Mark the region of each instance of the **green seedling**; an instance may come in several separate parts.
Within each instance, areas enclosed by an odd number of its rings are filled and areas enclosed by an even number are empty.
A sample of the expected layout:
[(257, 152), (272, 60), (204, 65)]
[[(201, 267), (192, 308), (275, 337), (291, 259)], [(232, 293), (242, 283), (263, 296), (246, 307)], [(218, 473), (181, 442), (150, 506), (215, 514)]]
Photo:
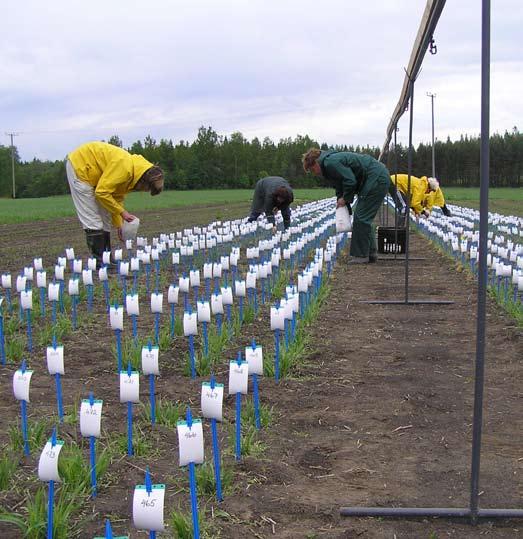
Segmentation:
[[(156, 400), (156, 423), (171, 428), (176, 428), (177, 421), (183, 417), (185, 412), (185, 408), (182, 404), (168, 400), (165, 398), (160, 398)], [(150, 403), (142, 405), (141, 412), (142, 417), (150, 424), (151, 418), (151, 410)]]
[[(42, 420), (30, 421), (28, 423), (28, 439), (31, 450), (41, 450), (45, 444), (48, 436), (48, 426), (46, 422)], [(19, 421), (15, 424), (11, 424), (8, 429), (11, 450), (16, 453), (20, 453), (23, 452), (24, 446), (23, 436)]]
[[(154, 456), (155, 452), (152, 441), (149, 439), (140, 427), (135, 425), (133, 428), (133, 451), (135, 456), (140, 457), (149, 457)], [(127, 433), (123, 434), (118, 434), (115, 441), (115, 450), (120, 455), (127, 454)]]
[[(258, 432), (255, 427), (247, 426), (244, 430), (242, 427), (241, 446), (241, 456), (248, 456), (259, 457), (264, 454), (267, 448), (266, 444), (258, 439)], [(234, 453), (235, 441), (235, 434), (234, 429), (231, 429), (229, 436), (229, 441), (228, 448), (224, 451), (231, 456)]]
[[(197, 491), (199, 496), (213, 497), (216, 493), (216, 484), (214, 470), (214, 466), (209, 462), (205, 462), (201, 465), (196, 467), (196, 477)], [(226, 495), (232, 493), (233, 487), (234, 473), (231, 467), (222, 464), (220, 468), (221, 474), (222, 493)]]
[[(255, 415), (254, 402), (252, 398), (247, 398), (245, 402), (242, 406), (241, 413), (241, 417), (242, 425), (248, 425), (254, 427), (256, 426), (255, 421)], [(259, 410), (260, 416), (260, 422), (262, 427), (265, 428), (269, 426), (272, 422), (274, 412), (272, 407), (262, 403)]]
[[(168, 521), (168, 525), (174, 537), (178, 539), (193, 539), (193, 533), (192, 518), (190, 514), (184, 512), (179, 508), (173, 510)], [(213, 528), (210, 522), (206, 518), (205, 509), (201, 507), (198, 514), (198, 518), (200, 533), (200, 537), (203, 539), (219, 538), (219, 532)]]
[(0, 457), (0, 491), (4, 491), (8, 489), (10, 485), (12, 477), (17, 467), (17, 461), (15, 457), (7, 453), (5, 448), (3, 448), (2, 453), (2, 457)]

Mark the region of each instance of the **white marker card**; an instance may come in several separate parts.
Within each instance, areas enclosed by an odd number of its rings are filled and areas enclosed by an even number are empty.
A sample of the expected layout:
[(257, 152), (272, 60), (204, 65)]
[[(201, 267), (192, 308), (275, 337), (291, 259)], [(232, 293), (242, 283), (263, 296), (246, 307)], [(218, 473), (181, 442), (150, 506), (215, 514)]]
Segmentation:
[(42, 270), (43, 269), (43, 265), (42, 258), (34, 258), (33, 264), (34, 266), (34, 268), (37, 272)]
[(65, 276), (65, 270), (64, 266), (56, 265), (55, 268), (55, 279), (61, 281), (63, 281)]
[(23, 270), (24, 275), (28, 281), (33, 281), (34, 271), (34, 269), (31, 265), (31, 267), (24, 267), (24, 272)]
[(37, 274), (37, 280), (36, 278), (38, 288), (46, 288), (47, 284), (46, 277), (46, 272), (44, 271), (38, 271)]
[(248, 378), (249, 370), (247, 362), (243, 361), (238, 364), (238, 361), (234, 360), (235, 361), (230, 361), (229, 376), (229, 394), (234, 394), (238, 393), (247, 394), (248, 392)]
[(139, 373), (136, 371), (132, 371), (130, 377), (126, 371), (120, 371), (120, 402), (123, 403), (130, 402), (135, 403), (139, 403)]
[(201, 419), (193, 419), (192, 426), (190, 429), (185, 421), (178, 421), (177, 428), (179, 447), (179, 466), (184, 466), (192, 462), (196, 464), (202, 464), (204, 460), (204, 450), (203, 429)]
[(69, 279), (68, 286), (68, 294), (71, 296), (75, 295), (79, 295), (79, 283), (78, 279)]
[(215, 419), (218, 421), (222, 421), (223, 396), (224, 392), (224, 385), (216, 383), (214, 389), (211, 389), (211, 384), (208, 382), (202, 382), (201, 401), (201, 408), (203, 417), (210, 419)]
[(66, 258), (69, 260), (73, 260), (75, 255), (74, 254), (74, 248), (67, 248), (65, 249), (66, 253)]
[(97, 267), (97, 262), (96, 258), (88, 258), (87, 261), (87, 268), (91, 270), (92, 271), (96, 271)]
[(119, 274), (122, 276), (128, 276), (129, 274), (129, 262), (127, 262), (121, 261), (119, 267)]
[(1, 283), (3, 288), (5, 289), (9, 288), (9, 290), (12, 286), (11, 274), (2, 274), (1, 279)]
[(154, 313), (162, 313), (163, 309), (163, 293), (153, 293), (152, 292), (150, 301), (151, 307), (151, 312)]
[(152, 485), (151, 492), (147, 492), (146, 485), (136, 485), (133, 497), (133, 523), (136, 528), (141, 530), (154, 531), (160, 532), (164, 530), (164, 509), (165, 485), (162, 484)]
[(129, 316), (134, 315), (138, 316), (140, 314), (139, 311), (139, 298), (138, 294), (131, 295), (131, 294), (126, 296), (126, 307), (127, 315)]
[(151, 374), (156, 375), (160, 375), (159, 368), (159, 346), (152, 346), (150, 350), (148, 346), (142, 348), (141, 356), (142, 366), (142, 371), (144, 375), (149, 375)]
[(13, 390), (15, 398), (20, 401), (24, 400), (29, 403), (29, 392), (31, 377), (34, 371), (30, 370), (26, 370), (23, 374), (20, 369), (14, 372), (13, 379)]
[(114, 308), (116, 307), (110, 307), (110, 325), (113, 330), (123, 330), (123, 307)]
[(196, 335), (198, 334), (197, 319), (197, 313), (195, 312), (189, 313), (185, 311), (183, 318), (183, 328), (185, 336)]
[(103, 400), (94, 400), (92, 407), (88, 398), (81, 401), (80, 412), (80, 427), (81, 435), (85, 437), (93, 436), (99, 438), (101, 431), (101, 423)]
[(235, 283), (235, 292), (236, 296), (241, 297), (245, 297), (246, 295), (246, 283), (244, 280), (240, 281), (237, 280)]
[(92, 272), (91, 268), (86, 270), (82, 270), (82, 281), (84, 285), (84, 286), (88, 286), (93, 285), (93, 279)]
[(32, 297), (32, 290), (27, 290), (29, 291), (22, 291), (20, 296), (21, 302), (21, 306), (23, 310), (31, 309), (33, 308)]
[(48, 288), (48, 297), (49, 301), (59, 301), (60, 284), (56, 283), (49, 283)]
[(248, 364), (248, 371), (250, 375), (255, 374), (259, 375), (263, 375), (263, 353), (262, 346), (257, 346), (254, 349), (251, 345), (245, 348), (245, 354), (246, 360)]
[(103, 264), (109, 265), (111, 262), (111, 251), (104, 251), (102, 254), (102, 260)]
[(210, 322), (211, 318), (210, 304), (206, 301), (199, 301), (197, 304), (197, 314), (198, 322)]
[(74, 260), (73, 261), (73, 273), (81, 274), (83, 268), (83, 264), (81, 259), (76, 259)]
[(64, 444), (64, 442), (58, 439), (53, 447), (51, 440), (48, 440), (40, 456), (38, 466), (38, 476), (39, 480), (47, 482), (48, 481), (60, 482), (60, 478), (58, 472), (58, 460), (60, 452)]
[(47, 367), (50, 375), (58, 374), (62, 375), (66, 373), (64, 373), (64, 350), (63, 346), (58, 346), (55, 348), (52, 346), (46, 348)]
[(65, 267), (67, 264), (67, 258), (65, 257), (60, 257), (60, 255), (57, 259), (57, 265), (61, 267)]

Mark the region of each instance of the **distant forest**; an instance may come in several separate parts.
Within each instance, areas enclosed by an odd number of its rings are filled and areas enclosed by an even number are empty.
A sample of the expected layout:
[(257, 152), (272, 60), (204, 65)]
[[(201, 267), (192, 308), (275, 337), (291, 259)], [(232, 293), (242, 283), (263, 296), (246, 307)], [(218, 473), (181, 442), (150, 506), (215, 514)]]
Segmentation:
[[(313, 187), (327, 185), (320, 179), (303, 173), (300, 156), (309, 148), (315, 146), (324, 149), (348, 150), (378, 156), (380, 151), (379, 147), (341, 146), (330, 147), (307, 136), (281, 139), (277, 144), (269, 138), (248, 140), (239, 131), (227, 136), (221, 136), (210, 127), (201, 126), (195, 140), (191, 143), (182, 140), (175, 144), (170, 139), (157, 141), (148, 135), (144, 140), (133, 143), (127, 150), (142, 155), (152, 162), (160, 165), (166, 173), (166, 189), (196, 189), (251, 188), (259, 178), (269, 175), (284, 176), (295, 187)], [(480, 138), (464, 135), (457, 141), (437, 141), (435, 146), (436, 158), (436, 175), (444, 186), (474, 187), (479, 185), (480, 147)], [(15, 147), (16, 197), (43, 197), (68, 193), (64, 162), (35, 160), (28, 162), (21, 162)], [(496, 187), (523, 187), (523, 136), (515, 126), (512, 131), (491, 136), (490, 185)], [(0, 197), (10, 197), (12, 193), (11, 160), (11, 147), (0, 145)], [(431, 175), (431, 145), (422, 143), (413, 150), (413, 175)], [(397, 152), (391, 151), (384, 160), (391, 173), (407, 171), (407, 147), (398, 144)], [(115, 134), (106, 141), (121, 147), (123, 142)]]

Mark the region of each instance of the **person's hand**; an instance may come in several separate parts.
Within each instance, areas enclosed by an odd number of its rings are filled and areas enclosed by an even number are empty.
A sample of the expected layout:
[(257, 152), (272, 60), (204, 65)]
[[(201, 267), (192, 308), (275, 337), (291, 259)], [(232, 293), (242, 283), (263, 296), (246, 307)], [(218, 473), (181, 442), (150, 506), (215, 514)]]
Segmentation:
[(119, 240), (123, 242), (123, 239), (122, 228), (120, 227), (117, 228), (117, 233)]
[(346, 202), (344, 198), (342, 197), (341, 197), (337, 199), (336, 208), (337, 208), (341, 207), (346, 206)]
[(123, 219), (127, 222), (132, 222), (136, 217), (135, 215), (131, 214), (125, 210), (121, 213), (122, 220)]
[(272, 228), (272, 233), (273, 235), (276, 234), (277, 230), (277, 227), (274, 225)]
[(421, 214), (424, 218), (428, 218), (430, 216), (430, 212), (428, 210), (424, 209)]

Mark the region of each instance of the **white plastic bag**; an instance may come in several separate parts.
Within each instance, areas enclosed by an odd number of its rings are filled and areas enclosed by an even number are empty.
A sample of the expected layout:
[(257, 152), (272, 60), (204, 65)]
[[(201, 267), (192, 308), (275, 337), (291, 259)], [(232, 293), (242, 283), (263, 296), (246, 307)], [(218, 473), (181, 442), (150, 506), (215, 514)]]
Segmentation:
[(336, 233), (348, 232), (352, 230), (352, 217), (349, 213), (348, 206), (341, 206), (336, 209)]
[(140, 224), (140, 218), (135, 218), (132, 222), (123, 221), (122, 228), (122, 236), (124, 241), (130, 240), (134, 240), (136, 238), (138, 229)]

